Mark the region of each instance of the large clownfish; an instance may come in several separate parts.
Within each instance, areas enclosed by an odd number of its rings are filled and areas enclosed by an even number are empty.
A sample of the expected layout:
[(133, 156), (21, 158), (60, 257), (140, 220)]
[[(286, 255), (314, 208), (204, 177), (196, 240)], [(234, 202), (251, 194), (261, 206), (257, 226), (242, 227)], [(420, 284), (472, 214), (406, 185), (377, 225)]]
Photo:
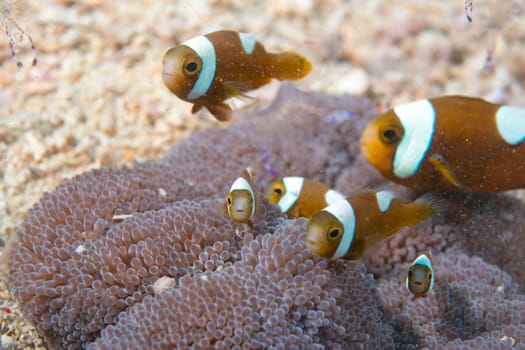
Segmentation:
[(347, 198), (332, 204), (310, 218), (308, 223), (305, 244), (310, 251), (324, 257), (335, 259), (340, 258), (359, 259), (372, 247), (386, 238), (399, 231), (403, 227), (416, 225), (426, 220), (439, 209), (440, 203), (436, 201), (429, 195), (423, 196), (412, 202), (407, 202), (395, 197), (390, 191), (383, 191), (377, 192), (370, 190), (362, 190)]
[(432, 291), (434, 284), (434, 273), (432, 265), (431, 253), (419, 255), (413, 262), (409, 268), (406, 279), (406, 286), (409, 291), (414, 294), (415, 297), (421, 297), (425, 296)]
[(240, 175), (233, 183), (228, 194), (226, 208), (227, 212), (231, 219), (239, 223), (250, 223), (256, 212), (256, 197), (253, 189), (253, 185), (255, 177), (255, 173), (253, 169), (247, 168), (242, 171)]
[(280, 80), (295, 80), (303, 77), (309, 73), (312, 67), (310, 62), (299, 54), (292, 52), (285, 52), (276, 54), (266, 52), (265, 48), (258, 42), (253, 34), (225, 30), (221, 30), (191, 39), (174, 48), (170, 48), (165, 54), (163, 60), (162, 79), (169, 90), (181, 99), (194, 104), (192, 110), (193, 114), (203, 107), (207, 108), (217, 120), (224, 121), (231, 120), (232, 108), (224, 102), (227, 98), (242, 96), (247, 92), (267, 84), (274, 78)]
[(268, 189), (266, 195), (270, 202), (279, 206), (282, 212), (287, 214), (289, 218), (305, 217), (309, 218), (329, 205), (345, 198), (345, 196), (320, 182), (302, 177), (284, 177), (273, 183)]
[(493, 104), (480, 99), (458, 96), (448, 96), (422, 100), (398, 106), (375, 118), (364, 130), (361, 140), (361, 149), (366, 159), (388, 179), (422, 192), (438, 190), (468, 192), (485, 192), (500, 191), (525, 187), (525, 107), (517, 107)]

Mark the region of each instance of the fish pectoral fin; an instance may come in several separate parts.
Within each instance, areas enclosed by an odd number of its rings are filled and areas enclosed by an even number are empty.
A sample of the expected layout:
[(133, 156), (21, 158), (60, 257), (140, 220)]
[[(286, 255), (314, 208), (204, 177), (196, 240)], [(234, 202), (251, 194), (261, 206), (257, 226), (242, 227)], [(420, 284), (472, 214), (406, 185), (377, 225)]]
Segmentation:
[(194, 114), (198, 112), (203, 106), (204, 105), (194, 104), (192, 108), (191, 113)]
[(458, 188), (462, 187), (455, 174), (446, 161), (442, 156), (437, 154), (433, 154), (429, 159), (429, 161), (447, 182), (453, 186)]
[(222, 122), (230, 121), (232, 117), (232, 109), (228, 104), (224, 103), (220, 103), (220, 104), (207, 105), (205, 106), (214, 117), (218, 120)]
[(218, 209), (222, 217), (230, 218), (229, 210), (228, 206), (229, 205), (225, 202), (218, 205)]
[(303, 217), (303, 215), (300, 210), (300, 206), (296, 205), (292, 205), (292, 206), (286, 213), (289, 219), (290, 218), (296, 218)]
[(345, 259), (356, 260), (361, 259), (366, 253), (370, 251), (369, 247), (366, 241), (355, 236), (354, 240), (351, 245), (349, 250), (344, 257)]
[(229, 96), (234, 97), (242, 97), (250, 99), (254, 99), (254, 98), (246, 94), (249, 91), (254, 89), (253, 85), (249, 82), (241, 81), (224, 81), (223, 83), (224, 87), (227, 91)]

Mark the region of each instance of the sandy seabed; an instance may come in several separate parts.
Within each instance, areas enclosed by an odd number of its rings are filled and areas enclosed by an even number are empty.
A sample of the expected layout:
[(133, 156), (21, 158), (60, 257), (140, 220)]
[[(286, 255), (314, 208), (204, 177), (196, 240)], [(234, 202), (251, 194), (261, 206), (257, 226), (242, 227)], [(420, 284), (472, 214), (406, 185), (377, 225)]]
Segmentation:
[[(269, 51), (295, 50), (309, 58), (315, 64), (312, 73), (296, 84), (304, 90), (366, 95), (374, 99), (380, 108), (420, 98), (456, 93), (483, 97), (495, 102), (525, 105), (525, 66), (522, 61), (525, 50), (525, 8), (519, 8), (520, 1), (474, 1), (471, 24), (466, 19), (463, 0), (436, 1), (396, 0), (389, 1), (293, 0), (267, 2), (253, 1), (123, 1), (115, 2), (95, 0), (77, 1), (1, 1), (0, 19), (7, 24), (14, 39), (18, 56), (12, 59), (7, 37), (0, 36), (0, 239), (2, 246), (13, 235), (28, 209), (47, 191), (51, 191), (64, 180), (93, 168), (156, 158), (193, 131), (218, 125), (206, 111), (191, 116), (189, 104), (177, 99), (164, 87), (160, 75), (163, 54), (168, 48), (197, 35), (223, 28), (254, 32)], [(43, 347), (34, 330), (23, 322), (17, 307), (10, 299), (3, 276), (0, 283), (0, 347)], [(233, 102), (237, 108), (266, 103), (271, 99), (279, 84), (273, 83), (250, 94), (255, 99)], [(31, 51), (29, 43), (8, 20), (6, 9), (11, 9), (10, 17), (34, 40), (36, 51)], [(35, 67), (30, 66), (34, 54), (39, 62)], [(17, 68), (18, 59), (25, 65)]]

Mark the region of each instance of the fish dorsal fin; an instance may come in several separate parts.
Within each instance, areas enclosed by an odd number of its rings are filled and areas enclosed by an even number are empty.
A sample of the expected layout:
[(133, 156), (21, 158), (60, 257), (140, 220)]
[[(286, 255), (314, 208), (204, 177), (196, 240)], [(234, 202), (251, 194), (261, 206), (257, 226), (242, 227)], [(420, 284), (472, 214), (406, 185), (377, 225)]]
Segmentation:
[(244, 171), (245, 171), (247, 176), (250, 180), (250, 181), (254, 182), (255, 180), (256, 175), (256, 171), (252, 168), (251, 167), (247, 167)]

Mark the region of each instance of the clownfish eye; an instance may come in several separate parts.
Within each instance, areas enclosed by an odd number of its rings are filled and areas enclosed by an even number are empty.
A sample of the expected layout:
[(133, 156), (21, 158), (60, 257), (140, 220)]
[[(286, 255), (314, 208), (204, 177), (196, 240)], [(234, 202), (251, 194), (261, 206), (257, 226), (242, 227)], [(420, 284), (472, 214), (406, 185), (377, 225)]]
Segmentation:
[(280, 186), (276, 186), (276, 188), (275, 186), (273, 190), (274, 194), (275, 194), (279, 196), (283, 194), (283, 190)]
[(401, 139), (402, 135), (401, 131), (396, 127), (392, 126), (388, 126), (388, 127), (384, 129), (379, 131), (379, 136), (382, 141), (387, 144), (392, 144), (397, 142)]
[(427, 279), (430, 280), (432, 279), (432, 275), (433, 274), (429, 273)]
[(411, 277), (412, 277), (412, 273), (413, 274), (411, 270), (408, 271), (408, 276)]
[(382, 135), (383, 136), (383, 140), (388, 143), (395, 143), (393, 142), (397, 141), (397, 133), (392, 129), (388, 129), (384, 131)]
[(192, 73), (196, 71), (197, 67), (197, 63), (195, 62), (188, 62), (190, 63), (186, 64), (185, 69), (187, 72)]
[(200, 63), (199, 62), (191, 58), (185, 61), (184, 61), (183, 65), (184, 73), (188, 75), (195, 75), (198, 71), (200, 67)]
[(232, 203), (232, 199), (230, 195), (228, 198), (228, 204), (231, 205)]
[(329, 239), (334, 240), (332, 239), (336, 239), (340, 234), (340, 230), (336, 228), (329, 231), (328, 235)]

